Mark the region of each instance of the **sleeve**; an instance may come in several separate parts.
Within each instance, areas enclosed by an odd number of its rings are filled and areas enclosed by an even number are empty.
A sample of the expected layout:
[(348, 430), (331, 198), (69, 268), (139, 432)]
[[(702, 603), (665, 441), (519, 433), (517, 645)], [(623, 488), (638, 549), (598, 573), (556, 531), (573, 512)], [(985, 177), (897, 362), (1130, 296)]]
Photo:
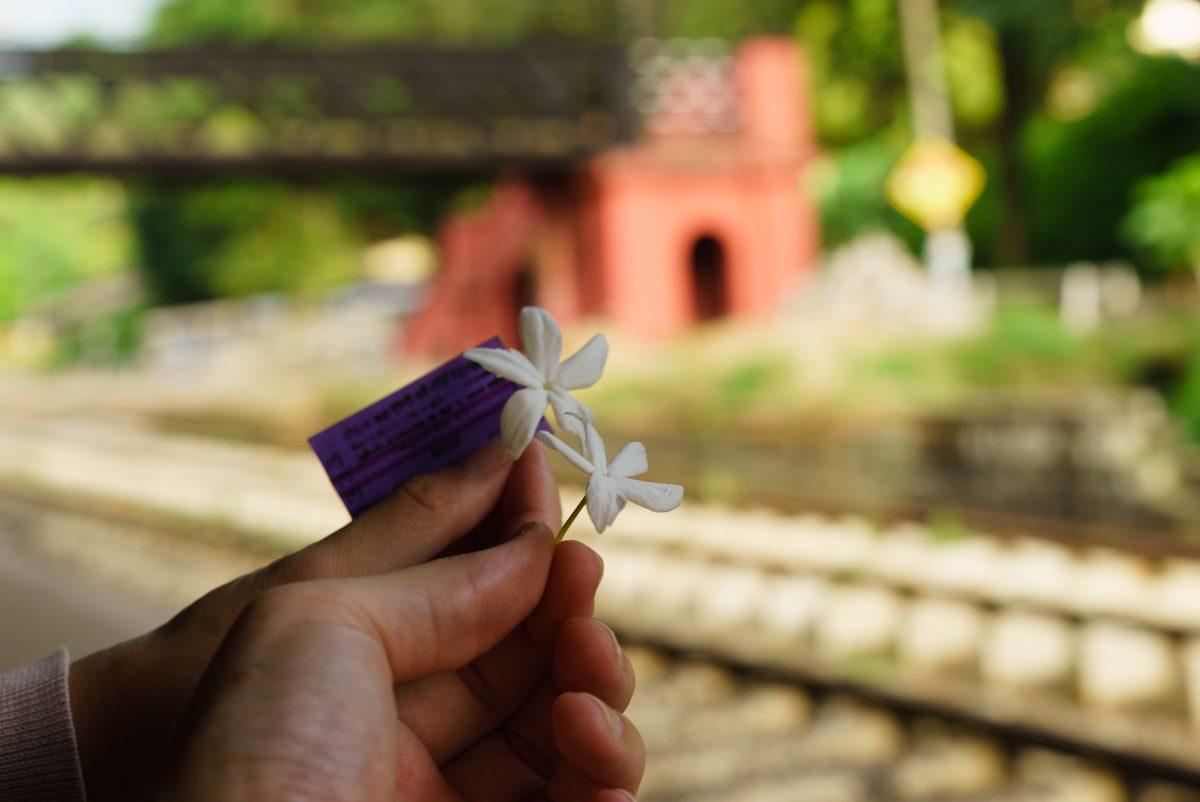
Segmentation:
[(85, 794), (68, 694), (68, 655), (66, 649), (60, 649), (42, 660), (0, 677), (0, 800), (7, 802), (83, 802)]

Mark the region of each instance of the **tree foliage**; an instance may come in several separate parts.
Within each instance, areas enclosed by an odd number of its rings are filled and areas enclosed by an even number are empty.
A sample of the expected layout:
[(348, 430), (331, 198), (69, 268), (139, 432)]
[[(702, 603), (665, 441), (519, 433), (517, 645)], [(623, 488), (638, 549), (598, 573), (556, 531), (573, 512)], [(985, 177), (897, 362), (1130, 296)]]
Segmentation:
[(242, 182), (194, 187), (146, 184), (134, 194), (133, 218), (138, 235), (147, 284), (160, 301), (175, 303), (277, 291), (303, 296), (354, 276), (357, 270), (357, 251), (335, 201), (322, 192), (300, 191), (271, 182)]
[[(942, 0), (941, 9), (943, 60), (960, 143), (988, 168), (988, 189), (967, 217), (979, 264), (1057, 264), (1078, 259), (1104, 259), (1146, 255), (1147, 249), (1131, 250), (1120, 234), (1120, 222), (1133, 201), (1133, 187), (1200, 143), (1200, 119), (1194, 112), (1200, 78), (1196, 68), (1176, 59), (1149, 58), (1132, 51), (1126, 32), (1143, 5), (1139, 0)], [(811, 0), (798, 4), (797, 35), (807, 48), (812, 68), (817, 129), (838, 170), (823, 204), (826, 240), (832, 244), (865, 227), (885, 227), (911, 240), (911, 234), (882, 203), (878, 183), (887, 173), (883, 161), (898, 159), (911, 132), (896, 0)]]
[[(326, 187), (327, 198), (292, 193), (266, 181), (192, 187), (144, 185), (135, 190), (135, 218), (147, 280), (161, 302), (178, 302), (258, 291), (309, 293), (354, 274), (348, 263), (355, 244), (411, 231), (431, 233), (441, 212), (453, 206), (457, 189), (359, 180)], [(158, 12), (149, 41), (158, 46), (206, 44), (335, 46), (406, 42), (460, 46), (503, 46), (533, 39), (568, 38), (612, 39), (638, 33), (639, 18), (648, 30), (672, 35), (739, 37), (763, 32), (787, 33), (793, 25), (796, 0), (764, 0), (749, 7), (739, 0), (561, 0), (321, 0), (171, 0)]]
[(447, 44), (500, 45), (538, 37), (561, 36), (617, 36), (616, 4), (602, 0), (557, 0), (551, 4), (540, 0), (321, 0), (171, 0), (159, 12), (150, 38), (161, 44), (193, 44), (199, 42), (340, 44), (345, 43), (419, 41)]
[(1028, 202), (1032, 225), (1033, 252), (1047, 264), (1081, 259), (1101, 260), (1139, 255), (1130, 251), (1121, 233), (1121, 223), (1133, 203), (1137, 186), (1145, 179), (1164, 171), (1170, 163), (1195, 150), (1200, 139), (1200, 85), (1196, 69), (1176, 59), (1145, 59), (1089, 113), (1077, 120), (1057, 121), (1043, 114), (1028, 129), (1025, 152), (1030, 181)]
[(1169, 271), (1192, 270), (1200, 277), (1200, 155), (1192, 155), (1175, 162), (1165, 173), (1145, 180), (1137, 186), (1135, 204), (1123, 223), (1122, 232), (1133, 247), (1146, 254), (1149, 264), (1157, 268)]
[(83, 281), (116, 273), (131, 265), (133, 245), (131, 233), (125, 223), (125, 197), (119, 185), (110, 181), (61, 179), (37, 182), (8, 179), (0, 183), (0, 324), (48, 305), (59, 295)]
[[(1200, 142), (1200, 121), (1186, 86), (1199, 84), (1195, 69), (1180, 62), (1140, 57), (1129, 46), (1125, 32), (1143, 0), (940, 0), (944, 65), (961, 143), (988, 167), (990, 184), (966, 221), (981, 263), (1050, 263), (1159, 253), (1133, 235), (1124, 239), (1119, 224), (1132, 202), (1134, 187)], [(739, 38), (760, 33), (794, 34), (807, 49), (817, 131), (830, 156), (821, 181), (826, 240), (832, 244), (867, 228), (886, 227), (915, 242), (917, 233), (883, 202), (881, 182), (911, 136), (897, 0), (555, 0), (191, 0), (168, 0), (156, 19), (150, 41), (162, 45), (210, 42), (340, 45), (411, 42), (499, 47), (534, 39), (577, 37), (612, 39), (640, 35)], [(426, 189), (361, 182), (338, 189), (341, 241), (430, 228), (451, 201)], [(210, 264), (207, 256), (188, 257), (184, 243), (198, 249), (256, 230), (251, 217), (219, 216), (225, 234), (186, 235), (177, 227), (194, 225), (194, 214), (171, 213), (179, 245), (144, 247), (144, 254), (172, 254), (159, 268), (180, 273), (179, 287), (193, 287), (183, 263)], [(151, 217), (169, 206), (162, 193), (140, 204), (139, 230), (152, 237)], [(298, 220), (315, 213), (299, 209), (300, 200), (271, 191), (269, 196)], [(229, 209), (245, 200), (229, 199)]]
[(557, 38), (611, 39), (641, 35), (711, 37), (735, 40), (759, 33), (787, 34), (793, 29), (799, 0), (647, 0), (383, 0), (170, 0), (158, 14), (150, 38), (159, 44), (193, 44), (198, 42), (339, 44), (371, 42), (388, 43), (412, 41), (457, 45), (506, 45), (534, 39)]

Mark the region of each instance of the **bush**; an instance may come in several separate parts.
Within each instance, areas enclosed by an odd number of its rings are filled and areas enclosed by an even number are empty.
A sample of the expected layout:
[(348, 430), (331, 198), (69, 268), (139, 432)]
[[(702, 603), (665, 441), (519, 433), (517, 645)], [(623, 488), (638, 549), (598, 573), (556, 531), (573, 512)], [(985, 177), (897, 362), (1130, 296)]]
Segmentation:
[(357, 275), (362, 243), (342, 213), (335, 195), (261, 180), (211, 184), (207, 186), (143, 185), (133, 192), (132, 213), (141, 251), (139, 263), (154, 301), (171, 304), (274, 291), (308, 297)]
[(889, 205), (885, 195), (886, 178), (902, 154), (902, 146), (897, 146), (884, 137), (876, 137), (845, 148), (815, 167), (815, 179), (822, 219), (822, 244), (825, 249), (831, 249), (869, 231), (884, 229), (898, 236), (914, 251), (919, 249), (923, 234), (919, 228)]
[(52, 305), (55, 299), (84, 281), (112, 275), (126, 269), (132, 260), (133, 238), (125, 219), (126, 199), (124, 190), (112, 180), (74, 179), (39, 180), (6, 179), (0, 183), (0, 323), (14, 320)]
[(1168, 399), (1171, 411), (1193, 443), (1200, 443), (1200, 356), (1193, 356), (1189, 362), (1179, 387)]
[(1121, 226), (1133, 200), (1135, 188), (1146, 177), (1162, 173), (1170, 163), (1195, 150), (1200, 139), (1200, 76), (1195, 68), (1179, 60), (1145, 58), (1090, 115), (1068, 123), (1042, 118), (1030, 127), (1025, 141), (1028, 167), (1027, 207), (1029, 212), (1032, 256), (1035, 262), (1059, 264), (1081, 259), (1100, 260), (1132, 256)]
[(1144, 181), (1137, 187), (1135, 205), (1123, 222), (1122, 233), (1133, 247), (1146, 255), (1148, 264), (1162, 270), (1200, 270), (1200, 156), (1191, 156), (1174, 163), (1166, 173)]

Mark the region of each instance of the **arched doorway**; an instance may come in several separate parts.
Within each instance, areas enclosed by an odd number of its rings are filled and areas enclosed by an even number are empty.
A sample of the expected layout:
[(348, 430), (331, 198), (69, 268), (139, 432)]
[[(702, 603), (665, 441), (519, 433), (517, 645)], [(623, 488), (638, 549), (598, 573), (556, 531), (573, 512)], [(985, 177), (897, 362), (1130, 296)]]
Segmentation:
[(539, 282), (535, 266), (530, 261), (524, 261), (514, 277), (511, 287), (511, 295), (515, 309), (518, 313), (523, 307), (539, 304)]
[(693, 243), (690, 255), (694, 318), (701, 321), (715, 319), (725, 315), (729, 312), (727, 272), (725, 249), (719, 239), (711, 235), (703, 235)]
[(524, 307), (540, 305), (539, 279), (534, 264), (525, 258), (507, 280), (508, 286), (508, 302), (512, 305), (503, 312), (509, 323), (503, 326), (497, 332), (506, 343), (511, 345), (520, 342), (518, 325), (519, 313)]

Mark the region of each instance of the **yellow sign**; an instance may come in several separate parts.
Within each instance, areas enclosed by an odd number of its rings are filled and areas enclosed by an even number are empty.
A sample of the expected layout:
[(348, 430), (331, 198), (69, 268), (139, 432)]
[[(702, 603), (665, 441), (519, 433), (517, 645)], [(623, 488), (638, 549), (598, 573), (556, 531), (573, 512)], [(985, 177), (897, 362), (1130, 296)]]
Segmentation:
[(927, 231), (945, 230), (958, 225), (967, 211), (980, 195), (986, 182), (986, 174), (980, 163), (953, 143), (941, 137), (923, 137), (910, 145), (887, 179), (886, 188), (887, 198), (892, 205)]

